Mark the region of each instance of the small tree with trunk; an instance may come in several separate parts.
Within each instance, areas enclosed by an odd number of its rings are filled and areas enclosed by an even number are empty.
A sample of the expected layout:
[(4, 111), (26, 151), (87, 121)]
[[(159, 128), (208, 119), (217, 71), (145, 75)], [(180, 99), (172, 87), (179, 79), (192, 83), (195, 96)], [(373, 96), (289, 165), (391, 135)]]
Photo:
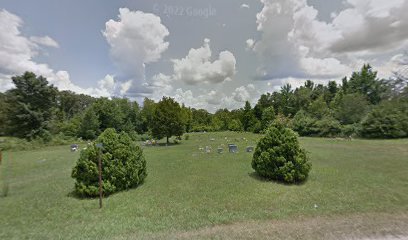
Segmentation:
[(173, 136), (181, 136), (185, 131), (185, 121), (183, 120), (183, 116), (182, 109), (178, 103), (174, 99), (167, 97), (163, 97), (161, 101), (156, 106), (152, 120), (152, 125), (151, 129), (153, 138), (160, 139), (166, 137), (167, 143), (169, 143), (169, 138)]

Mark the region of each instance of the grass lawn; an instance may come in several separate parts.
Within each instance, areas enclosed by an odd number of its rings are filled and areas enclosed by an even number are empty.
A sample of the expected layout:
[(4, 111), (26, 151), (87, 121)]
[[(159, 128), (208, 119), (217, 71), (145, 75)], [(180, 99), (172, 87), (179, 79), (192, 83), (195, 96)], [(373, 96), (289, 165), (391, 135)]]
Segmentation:
[[(1, 167), (0, 192), (5, 178), (9, 185), (9, 196), (0, 198), (0, 239), (87, 239), (191, 238), (234, 238), (233, 230), (255, 228), (247, 237), (261, 238), (264, 228), (272, 229), (277, 226), (290, 230), (289, 226), (298, 224), (301, 236), (311, 230), (302, 222), (309, 221), (317, 226), (332, 223), (339, 226), (348, 220), (369, 224), (372, 220), (372, 228), (376, 228), (376, 223), (403, 222), (408, 226), (408, 152), (408, 140), (361, 140), (345, 141), (332, 139), (300, 138), (301, 144), (309, 152), (313, 166), (308, 181), (301, 185), (290, 186), (261, 180), (254, 173), (251, 167), (252, 154), (244, 152), (244, 147), (254, 144), (260, 136), (247, 133), (226, 133), (191, 134), (189, 140), (177, 145), (166, 147), (148, 147), (144, 149), (148, 165), (148, 176), (145, 183), (137, 189), (115, 194), (104, 200), (104, 208), (100, 211), (97, 199), (77, 199), (71, 195), (75, 181), (69, 175), (80, 153), (70, 153), (69, 146), (51, 147), (32, 151), (4, 152)], [(228, 145), (228, 141), (238, 144), (239, 154), (216, 154), (216, 148), (221, 144)], [(213, 152), (208, 154), (199, 152), (199, 147), (212, 146)], [(310, 234), (310, 239), (323, 237), (316, 232)], [(221, 226), (233, 226), (225, 229), (213, 229)]]

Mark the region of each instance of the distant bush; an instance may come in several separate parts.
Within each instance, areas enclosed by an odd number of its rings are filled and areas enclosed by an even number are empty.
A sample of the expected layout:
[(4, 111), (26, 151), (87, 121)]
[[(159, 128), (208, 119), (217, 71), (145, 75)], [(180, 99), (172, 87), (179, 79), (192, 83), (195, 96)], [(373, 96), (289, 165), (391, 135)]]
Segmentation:
[(361, 136), (368, 138), (399, 138), (408, 137), (408, 101), (400, 99), (401, 100), (396, 100), (384, 102), (373, 109), (366, 117), (362, 122), (361, 127)]
[[(146, 168), (146, 162), (141, 149), (127, 134), (123, 132), (119, 134), (113, 129), (107, 129), (97, 138), (96, 143), (102, 143), (103, 147), (101, 156), (102, 164), (103, 191), (105, 196), (120, 191), (130, 189), (136, 187), (142, 183), (147, 175)], [(76, 180), (75, 187), (75, 191), (79, 196), (88, 197), (93, 197), (98, 195), (98, 150), (95, 145), (91, 145), (86, 149), (81, 151), (80, 157), (72, 171), (72, 177)]]
[(291, 128), (295, 131), (301, 136), (313, 136), (318, 135), (319, 131), (316, 124), (316, 119), (308, 115), (305, 111), (301, 110), (300, 111), (296, 113), (296, 114), (292, 120), (291, 124)]
[(243, 131), (243, 127), (241, 122), (240, 121), (236, 119), (232, 119), (228, 124), (228, 130), (231, 131), (239, 132)]
[(185, 140), (189, 140), (190, 136), (187, 134), (184, 135)]
[(210, 132), (214, 131), (214, 128), (210, 126), (204, 125), (193, 125), (191, 131), (192, 132)]
[(334, 118), (330, 116), (324, 116), (320, 119), (315, 118), (301, 109), (294, 117), (291, 122), (291, 128), (302, 136), (311, 136), (328, 137), (332, 137), (341, 135), (342, 127), (339, 121)]
[(341, 125), (339, 121), (331, 117), (327, 116), (316, 122), (316, 128), (318, 132), (318, 136), (323, 137), (334, 137), (340, 135), (342, 130)]
[(258, 143), (255, 150), (252, 161), (252, 168), (261, 176), (270, 179), (290, 183), (296, 183), (304, 181), (308, 176), (311, 167), (305, 150), (300, 148), (297, 136), (295, 132), (281, 124), (274, 124), (268, 128), (265, 135)]
[(344, 137), (352, 137), (358, 135), (358, 134), (360, 131), (361, 125), (359, 124), (351, 124), (349, 125), (343, 125), (341, 131), (341, 136)]

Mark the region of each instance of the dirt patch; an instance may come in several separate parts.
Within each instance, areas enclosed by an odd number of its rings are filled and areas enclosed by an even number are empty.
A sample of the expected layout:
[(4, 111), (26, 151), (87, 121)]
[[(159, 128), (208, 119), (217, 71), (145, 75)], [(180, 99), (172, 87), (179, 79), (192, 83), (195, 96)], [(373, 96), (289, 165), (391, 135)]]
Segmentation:
[[(288, 220), (278, 221), (274, 220), (268, 221), (258, 221), (242, 222), (225, 225), (218, 225), (185, 232), (172, 232), (148, 235), (143, 236), (147, 239), (314, 239), (330, 239), (361, 240), (378, 240), (382, 239), (387, 240), (408, 240), (408, 213), (388, 214), (377, 214), (363, 214), (340, 217), (325, 217), (301, 218), (294, 220)], [(128, 236), (124, 239), (137, 239), (132, 236)]]

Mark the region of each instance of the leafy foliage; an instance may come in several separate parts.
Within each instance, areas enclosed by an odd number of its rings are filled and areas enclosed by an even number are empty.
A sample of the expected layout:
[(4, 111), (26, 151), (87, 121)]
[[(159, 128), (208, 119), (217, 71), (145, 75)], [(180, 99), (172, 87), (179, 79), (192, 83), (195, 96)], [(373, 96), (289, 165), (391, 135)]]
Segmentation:
[(79, 132), (79, 136), (85, 139), (91, 140), (96, 138), (99, 134), (100, 124), (98, 117), (95, 112), (93, 108), (91, 106), (85, 113), (82, 119), (80, 126)]
[(252, 160), (252, 168), (261, 176), (269, 179), (286, 182), (287, 183), (296, 183), (304, 181), (308, 176), (311, 167), (305, 150), (300, 148), (296, 133), (294, 131), (279, 124), (276, 124), (267, 129), (265, 136), (258, 141)]
[(8, 92), (7, 100), (9, 105), (7, 116), (7, 123), (9, 127), (9, 133), (13, 136), (29, 139), (33, 139), (37, 137), (48, 137), (49, 134), (50, 122), (55, 104), (55, 99), (57, 94), (57, 90), (54, 86), (49, 86), (47, 80), (41, 76), (37, 77), (34, 73), (27, 72), (20, 76), (12, 77), (12, 81), (16, 87)]
[(373, 109), (367, 116), (362, 123), (361, 135), (368, 138), (399, 138), (408, 137), (408, 100), (404, 99), (396, 99), (396, 100), (384, 102)]
[(365, 115), (369, 107), (369, 103), (365, 97), (362, 94), (358, 93), (345, 94), (339, 93), (335, 98), (332, 105), (335, 110), (335, 117), (343, 124), (352, 124), (360, 122)]
[(161, 139), (166, 136), (167, 140), (167, 143), (169, 143), (169, 138), (173, 136), (180, 136), (184, 134), (185, 129), (182, 110), (179, 104), (175, 100), (171, 98), (163, 97), (161, 101), (157, 105), (155, 109), (152, 121), (152, 135), (154, 138)]
[[(102, 168), (103, 190), (104, 196), (120, 191), (130, 189), (142, 184), (147, 175), (146, 166), (146, 162), (142, 151), (140, 147), (136, 145), (127, 134), (123, 132), (119, 134), (113, 129), (107, 129), (97, 138), (96, 142), (104, 144), (101, 152)], [(80, 157), (72, 171), (72, 177), (76, 180), (75, 187), (75, 191), (79, 196), (88, 197), (98, 196), (98, 152), (99, 150), (94, 143), (86, 149), (81, 151)]]
[[(340, 86), (334, 81), (329, 81), (327, 85), (317, 84), (310, 80), (305, 81), (304, 85), (294, 88), (288, 84), (281, 87), (280, 91), (262, 94), (254, 108), (247, 100), (242, 108), (233, 110), (219, 109), (213, 114), (206, 110), (186, 107), (169, 98), (164, 98), (158, 103), (145, 97), (142, 107), (136, 102), (123, 98), (96, 98), (67, 91), (59, 91), (47, 82), (45, 78), (29, 73), (12, 78), (16, 88), (0, 94), (0, 135), (16, 136), (30, 140), (51, 141), (53, 135), (61, 133), (67, 136), (92, 140), (107, 128), (113, 128), (119, 132), (123, 131), (133, 135), (135, 139), (144, 139), (146, 135), (160, 139), (164, 137), (179, 136), (185, 132), (236, 131), (263, 132), (274, 122), (279, 122), (293, 129), (303, 136), (321, 136), (325, 137), (348, 136), (386, 138), (404, 136), (403, 123), (404, 117), (384, 108), (391, 109), (393, 104), (398, 104), (396, 99), (406, 99), (408, 95), (408, 83), (406, 77), (398, 75), (388, 80), (380, 80), (370, 65), (366, 64), (358, 71), (354, 72), (350, 78), (344, 77)], [(378, 107), (384, 101), (390, 101), (389, 106)]]

